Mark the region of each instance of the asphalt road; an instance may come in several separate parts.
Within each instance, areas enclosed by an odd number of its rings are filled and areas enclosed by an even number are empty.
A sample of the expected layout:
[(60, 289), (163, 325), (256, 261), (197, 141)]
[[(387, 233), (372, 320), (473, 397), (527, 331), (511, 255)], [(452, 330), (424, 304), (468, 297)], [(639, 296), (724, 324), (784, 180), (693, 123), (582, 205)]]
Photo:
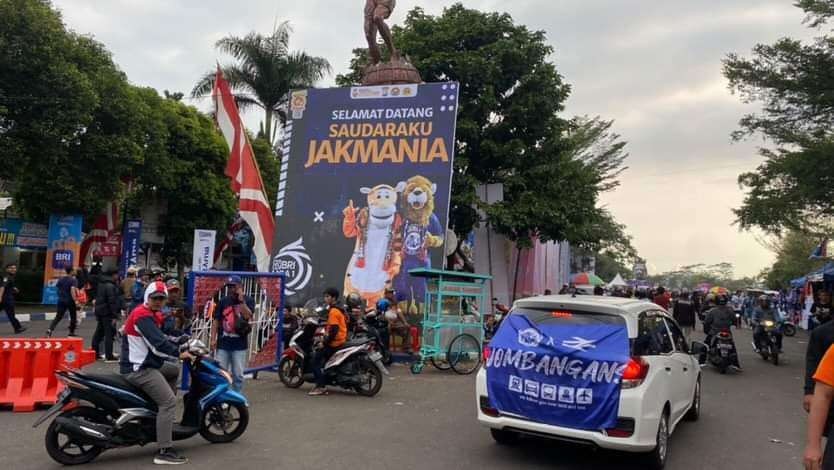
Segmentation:
[[(494, 444), (487, 430), (475, 421), (474, 376), (458, 376), (429, 369), (419, 376), (411, 375), (404, 366), (393, 366), (393, 376), (386, 381), (379, 396), (369, 399), (338, 391), (326, 397), (307, 397), (307, 385), (300, 390), (285, 389), (274, 374), (262, 374), (259, 380), (246, 382), (244, 391), (251, 403), (251, 425), (239, 441), (225, 445), (210, 445), (198, 436), (177, 445), (191, 460), (190, 468), (211, 469), (289, 468), (300, 469), (348, 468), (409, 470), (414, 469), (640, 469), (630, 455), (590, 449), (531, 438), (512, 448)], [(805, 333), (785, 339), (784, 363), (776, 367), (751, 354), (749, 330), (736, 333), (745, 372), (721, 376), (713, 368), (703, 370), (703, 407), (700, 422), (680, 424), (672, 438), (668, 469), (767, 469), (778, 470), (800, 468), (804, 438), (805, 414), (801, 406)], [(0, 410), (0, 454), (3, 468), (18, 470), (61, 468), (47, 456), (43, 442), (45, 426), (35, 429), (30, 426), (40, 413), (15, 413)], [(85, 468), (122, 469), (152, 468), (152, 447), (107, 451)], [(34, 337), (46, 329), (46, 322), (33, 322), (27, 335)], [(86, 339), (91, 337), (94, 323), (86, 320), (79, 331)], [(0, 324), (0, 336), (9, 336), (9, 324)], [(100, 362), (92, 367), (98, 370), (116, 369)]]

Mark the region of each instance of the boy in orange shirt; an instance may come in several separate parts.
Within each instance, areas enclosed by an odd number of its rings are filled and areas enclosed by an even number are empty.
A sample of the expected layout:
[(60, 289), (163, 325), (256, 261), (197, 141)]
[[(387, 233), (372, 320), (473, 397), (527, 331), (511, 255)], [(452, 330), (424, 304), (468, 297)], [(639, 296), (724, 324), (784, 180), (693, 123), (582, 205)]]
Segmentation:
[(323, 369), (327, 361), (339, 347), (343, 345), (347, 340), (348, 331), (346, 314), (336, 305), (340, 294), (336, 288), (330, 287), (325, 290), (324, 295), (324, 300), (328, 307), (328, 316), (325, 334), (324, 347), (316, 353), (314, 360), (314, 373), (316, 382), (316, 386), (309, 392), (310, 396), (327, 395), (326, 385), (327, 381)]
[(807, 432), (808, 440), (804, 456), (804, 463), (806, 470), (834, 470), (834, 439), (829, 437), (824, 454), (821, 445), (822, 437), (832, 399), (834, 399), (834, 345), (827, 351), (819, 365), (813, 378), (816, 382), (811, 403)]

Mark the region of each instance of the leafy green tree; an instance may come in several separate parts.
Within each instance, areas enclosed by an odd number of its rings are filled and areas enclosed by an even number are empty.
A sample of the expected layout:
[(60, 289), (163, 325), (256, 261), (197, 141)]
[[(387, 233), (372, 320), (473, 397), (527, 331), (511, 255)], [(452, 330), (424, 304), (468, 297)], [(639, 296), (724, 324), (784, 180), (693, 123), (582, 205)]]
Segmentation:
[[(483, 209), (492, 227), (524, 248), (533, 238), (598, 244), (601, 231), (595, 229), (605, 217), (597, 207), (598, 193), (614, 187), (624, 156), (623, 145), (610, 130), (610, 123), (597, 119), (565, 119), (560, 116), (570, 89), (548, 58), (554, 51), (546, 42), (544, 33), (516, 24), (508, 14), (488, 13), (466, 8), (459, 3), (445, 9), (440, 16), (428, 15), (419, 7), (408, 12), (404, 25), (393, 28), (396, 47), (415, 65), (426, 82), (454, 80), (460, 82), (459, 112), (457, 124), (457, 140), (451, 204), (450, 225), (459, 234), (467, 234), (480, 222), (476, 207)], [(336, 78), (341, 86), (357, 84), (368, 61), (367, 49), (355, 49), (349, 73)], [(476, 196), (478, 185), (502, 182), (505, 201), (489, 205), (480, 204)], [(606, 151), (597, 152), (596, 143), (602, 143)]]
[[(216, 48), (234, 58), (238, 64), (221, 67), (224, 76), (234, 90), (239, 91), (235, 98), (241, 111), (254, 106), (264, 110), (264, 119), (261, 130), (268, 142), (273, 143), (275, 134), (273, 126), (286, 121), (289, 92), (294, 89), (310, 88), (332, 71), (329, 63), (325, 58), (310, 56), (302, 51), (289, 51), (289, 39), (292, 28), (285, 22), (277, 26), (271, 34), (266, 36), (253, 32), (244, 37), (228, 36), (217, 41)], [(210, 93), (214, 85), (215, 71), (210, 71), (197, 83), (191, 93), (192, 97), (206, 96)]]
[(271, 205), (275, 204), (280, 178), (280, 162), (274, 149), (263, 135), (260, 133), (256, 139), (250, 139), (255, 157), (260, 170), (261, 175), (267, 194), (267, 199)]
[(820, 242), (818, 237), (798, 231), (793, 230), (788, 232), (773, 243), (771, 247), (776, 254), (777, 258), (771, 268), (766, 271), (765, 278), (767, 286), (772, 289), (782, 289), (788, 287), (791, 280), (802, 276), (820, 268), (825, 264), (824, 260), (809, 259), (809, 255)]
[(120, 178), (128, 175), (141, 158), (141, 128), (138, 124), (143, 112), (134, 91), (102, 45), (87, 37), (66, 31), (59, 14), (45, 0), (0, 0), (0, 81), (0, 145), (3, 149), (3, 163), (0, 167), (0, 178), (12, 182), (15, 205), (33, 220), (44, 220), (51, 212), (79, 213), (92, 217), (100, 212), (106, 203), (115, 199), (123, 187)]
[[(757, 226), (771, 233), (778, 233), (786, 229), (827, 232), (831, 230), (834, 213), (834, 159), (830, 158), (834, 145), (834, 135), (831, 130), (834, 123), (834, 50), (834, 37), (825, 34), (807, 43), (792, 38), (783, 38), (771, 45), (759, 44), (754, 47), (751, 59), (732, 53), (725, 59), (723, 70), (731, 89), (746, 103), (760, 102), (763, 106), (761, 112), (745, 115), (740, 122), (740, 129), (732, 135), (738, 140), (758, 133), (774, 146), (760, 150), (765, 161), (754, 171), (739, 176), (740, 185), (748, 191), (742, 205), (735, 213), (742, 228)], [(834, 0), (799, 0), (795, 4), (806, 12), (806, 25), (815, 28), (823, 27), (834, 13)]]
[(211, 119), (194, 108), (173, 99), (162, 99), (154, 89), (140, 89), (139, 93), (148, 110), (147, 135), (147, 150), (143, 166), (137, 168), (137, 185), (132, 197), (131, 209), (136, 216), (139, 207), (151, 201), (161, 202), (166, 209), (159, 228), (159, 234), (165, 237), (163, 255), (181, 268), (191, 262), (194, 229), (213, 229), (223, 233), (233, 218), (238, 205), (224, 171), (228, 156), (228, 148)]

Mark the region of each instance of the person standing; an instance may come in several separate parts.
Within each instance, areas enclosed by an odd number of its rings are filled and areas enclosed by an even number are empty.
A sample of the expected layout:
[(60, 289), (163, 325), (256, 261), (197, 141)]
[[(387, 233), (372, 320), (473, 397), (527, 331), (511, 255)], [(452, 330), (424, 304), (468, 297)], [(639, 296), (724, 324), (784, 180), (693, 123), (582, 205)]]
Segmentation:
[(211, 339), (211, 349), (216, 351), (216, 358), (222, 367), (230, 372), (233, 378), (232, 388), (236, 391), (241, 391), (243, 383), (247, 352), (248, 336), (251, 329), (248, 322), (253, 318), (254, 300), (245, 295), (239, 276), (234, 275), (229, 277), (226, 287), (230, 293), (221, 299), (213, 316)]
[(101, 357), (100, 343), (104, 340), (104, 362), (117, 362), (118, 358), (113, 354), (113, 344), (116, 331), (116, 324), (121, 314), (122, 306), (122, 296), (117, 286), (118, 278), (118, 270), (108, 269), (101, 278), (97, 285), (97, 295), (94, 310), (97, 322), (97, 327), (92, 339), (92, 345), (97, 357)]
[(27, 327), (22, 326), (15, 316), (15, 297), (18, 292), (15, 283), (15, 279), (17, 271), (17, 265), (14, 263), (6, 264), (5, 273), (0, 284), (0, 310), (4, 310), (14, 330), (14, 334), (19, 334), (25, 331)]
[(126, 276), (122, 281), (120, 285), (122, 293), (124, 305), (129, 306), (133, 299), (133, 289), (136, 282), (136, 277), (137, 269), (132, 266), (127, 269)]
[(666, 310), (669, 310), (670, 304), (670, 298), (663, 286), (658, 287), (655, 295), (653, 298), (653, 302), (661, 307)]
[(684, 291), (675, 302), (673, 308), (673, 317), (678, 323), (681, 328), (684, 335), (688, 343), (694, 329), (696, 316), (695, 309), (692, 303), (689, 299), (689, 295)]
[[(821, 291), (817, 301), (814, 305), (816, 315), (820, 324), (817, 328), (814, 328), (811, 332), (806, 351), (805, 364), (806, 371), (804, 385), (803, 407), (806, 412), (810, 412), (815, 385), (814, 375), (824, 356), (834, 343), (834, 321), (832, 323), (830, 294), (826, 291)], [(823, 431), (823, 436), (828, 437), (830, 428), (834, 423), (834, 409), (830, 409), (828, 416), (828, 422)]]
[(74, 275), (74, 268), (70, 266), (65, 268), (65, 275), (58, 281), (56, 286), (58, 295), (57, 310), (56, 315), (46, 332), (46, 337), (51, 337), (55, 329), (62, 320), (65, 314), (69, 311), (70, 323), (68, 336), (72, 337), (76, 336), (77, 320), (77, 314), (78, 288), (77, 281)]

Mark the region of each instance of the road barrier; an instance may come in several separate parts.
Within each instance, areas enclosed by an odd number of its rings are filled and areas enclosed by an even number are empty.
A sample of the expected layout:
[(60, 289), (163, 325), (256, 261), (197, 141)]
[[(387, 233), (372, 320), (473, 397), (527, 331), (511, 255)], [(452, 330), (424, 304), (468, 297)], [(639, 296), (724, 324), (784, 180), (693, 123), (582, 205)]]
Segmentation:
[(96, 361), (95, 351), (83, 349), (83, 338), (73, 338), (54, 339), (48, 338), (0, 338), (0, 406), (12, 406), (14, 412), (33, 412), (38, 405), (53, 405), (64, 386), (55, 376), (55, 372), (64, 368), (78, 368)]

